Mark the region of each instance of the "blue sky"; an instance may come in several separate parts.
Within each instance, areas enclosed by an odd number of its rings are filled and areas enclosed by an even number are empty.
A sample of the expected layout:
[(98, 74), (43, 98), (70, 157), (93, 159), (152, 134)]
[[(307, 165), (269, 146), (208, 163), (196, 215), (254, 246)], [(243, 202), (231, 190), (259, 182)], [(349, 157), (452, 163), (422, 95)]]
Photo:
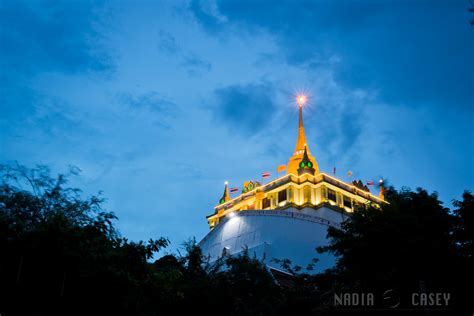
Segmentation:
[(3, 1), (0, 5), (0, 106), (0, 163), (10, 163), (14, 161), (30, 166), (40, 163), (49, 165), (56, 172), (66, 171), (68, 164), (82, 169), (82, 175), (75, 183), (89, 193), (104, 191), (108, 208), (119, 216), (118, 226), (123, 235), (135, 240), (169, 236), (175, 248), (188, 237), (202, 238), (208, 229), (205, 216), (211, 213), (222, 192), (224, 180), (239, 188), (245, 180), (258, 180), (262, 171), (275, 172), (276, 166), (287, 162), (296, 141), (297, 113), (293, 95), (304, 90), (309, 96), (309, 104), (304, 113), (308, 141), (322, 171), (330, 172), (336, 165), (339, 177), (347, 181), (346, 170), (364, 181), (386, 177), (394, 186), (423, 187), (438, 193), (447, 206), (466, 189), (473, 190), (474, 176), (474, 28), (469, 25), (468, 1), (182, 1)]

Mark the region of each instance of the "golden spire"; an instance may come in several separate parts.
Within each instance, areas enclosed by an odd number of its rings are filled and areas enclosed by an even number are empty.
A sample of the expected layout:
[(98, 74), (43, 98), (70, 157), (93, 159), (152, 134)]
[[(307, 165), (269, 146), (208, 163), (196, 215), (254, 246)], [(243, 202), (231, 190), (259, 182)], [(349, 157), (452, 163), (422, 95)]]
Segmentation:
[(299, 105), (299, 119), (298, 132), (297, 141), (295, 149), (295, 154), (300, 151), (304, 151), (304, 149), (306, 146), (306, 140), (304, 128), (303, 119), (302, 109), (302, 105), (303, 104)]
[(318, 166), (314, 158), (311, 154), (308, 146), (307, 146), (304, 128), (303, 119), (303, 115), (302, 110), (303, 106), (306, 102), (306, 96), (302, 95), (297, 96), (297, 101), (299, 109), (299, 118), (298, 133), (296, 145), (295, 150), (293, 156), (289, 160), (288, 164), (287, 173), (292, 173), (296, 175), (298, 174), (299, 162), (303, 159), (303, 155), (306, 149), (309, 160), (311, 161), (315, 170), (315, 174), (319, 173)]
[(380, 179), (379, 182), (379, 198), (382, 200), (384, 200), (384, 194), (385, 192), (384, 183), (383, 179)]
[(222, 204), (230, 200), (230, 196), (228, 190), (228, 183), (226, 180), (225, 185), (225, 189), (223, 195), (219, 201), (219, 204)]

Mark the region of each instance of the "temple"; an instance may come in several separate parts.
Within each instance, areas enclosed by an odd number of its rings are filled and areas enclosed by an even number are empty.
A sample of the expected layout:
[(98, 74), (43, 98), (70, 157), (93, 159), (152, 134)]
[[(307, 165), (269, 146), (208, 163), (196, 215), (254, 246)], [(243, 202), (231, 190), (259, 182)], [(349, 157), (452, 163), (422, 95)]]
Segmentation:
[(303, 106), (306, 101), (306, 97), (302, 96), (298, 96), (297, 101), (299, 110), (299, 114), (298, 133), (295, 150), (292, 157), (290, 157), (287, 168), (287, 173), (297, 174), (300, 161), (302, 160), (304, 151), (306, 148), (308, 157), (314, 166), (316, 174), (319, 173), (318, 166), (315, 159), (311, 154), (307, 145), (303, 121)]
[(312, 154), (306, 140), (303, 118), (303, 107), (306, 102), (306, 96), (298, 96), (299, 118), (297, 139), (295, 149), (286, 166), (286, 174), (264, 184), (254, 181), (245, 182), (240, 195), (231, 199), (226, 182), (224, 193), (213, 213), (206, 217), (211, 230), (200, 243), (203, 253), (213, 261), (224, 255), (234, 255), (246, 249), (274, 268), (278, 268), (273, 259), (290, 259), (294, 265), (306, 266), (314, 257), (319, 259), (315, 272), (330, 267), (334, 264), (334, 258), (327, 254), (322, 256), (316, 253), (315, 248), (327, 244), (326, 233), (329, 226), (339, 227), (341, 222), (349, 216), (357, 205), (372, 205), (377, 207), (384, 202), (382, 187), (379, 196), (374, 195), (360, 182), (347, 183), (320, 171), (316, 159)]

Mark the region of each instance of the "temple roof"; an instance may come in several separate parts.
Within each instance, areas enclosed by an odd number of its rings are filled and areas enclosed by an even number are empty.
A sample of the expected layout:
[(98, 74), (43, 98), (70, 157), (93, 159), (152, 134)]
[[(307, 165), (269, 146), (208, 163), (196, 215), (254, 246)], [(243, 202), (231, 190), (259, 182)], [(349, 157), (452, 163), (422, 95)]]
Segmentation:
[(310, 150), (307, 144), (306, 139), (303, 120), (303, 103), (298, 101), (299, 109), (299, 116), (298, 131), (297, 140), (294, 153), (292, 157), (290, 157), (287, 168), (287, 174), (291, 173), (297, 175), (300, 161), (303, 159), (304, 152), (306, 147), (308, 158), (312, 163), (316, 174), (319, 173), (318, 165), (315, 159), (311, 154)]
[(303, 175), (301, 174), (308, 173), (314, 175), (315, 171), (313, 164), (309, 158), (307, 152), (307, 146), (304, 147), (304, 152), (303, 157), (299, 165), (298, 171), (298, 175)]
[(241, 194), (237, 197), (231, 198), (225, 203), (215, 206), (215, 211), (227, 209), (232, 206), (244, 201), (252, 197), (258, 196), (259, 193), (277, 190), (286, 184), (291, 183), (301, 185), (306, 183), (315, 185), (322, 184), (331, 185), (331, 187), (340, 189), (340, 192), (345, 192), (353, 196), (357, 196), (366, 201), (372, 202), (376, 204), (384, 203), (385, 201), (377, 196), (372, 194), (349, 183), (347, 183), (325, 173), (312, 174), (306, 174), (301, 176), (290, 174), (283, 175), (283, 176), (260, 186), (256, 187), (252, 190)]
[(229, 183), (225, 182), (225, 187), (223, 195), (219, 201), (219, 204), (222, 204), (230, 200), (231, 200), (228, 189), (228, 184)]
[(252, 210), (283, 210), (289, 208), (296, 210), (310, 209), (317, 210), (323, 207), (337, 210), (343, 214), (353, 212), (357, 205), (374, 205), (378, 207), (384, 202), (382, 193), (379, 197), (371, 194), (369, 190), (357, 184), (349, 184), (324, 173), (320, 173), (315, 157), (311, 155), (306, 139), (303, 121), (302, 107), (306, 100), (304, 96), (298, 96), (299, 113), (298, 132), (295, 150), (288, 163), (286, 174), (265, 184), (254, 181), (247, 181), (240, 195), (231, 199), (229, 195), (229, 190), (226, 182), (224, 193), (218, 204), (214, 209), (214, 213), (207, 217), (211, 230), (222, 220), (243, 211)]

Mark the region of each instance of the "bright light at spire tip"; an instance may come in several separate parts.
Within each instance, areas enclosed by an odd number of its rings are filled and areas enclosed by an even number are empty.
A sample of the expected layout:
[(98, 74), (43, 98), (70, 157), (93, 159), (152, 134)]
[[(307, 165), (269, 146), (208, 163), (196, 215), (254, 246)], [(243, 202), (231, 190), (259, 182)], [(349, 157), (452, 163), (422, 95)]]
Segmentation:
[(307, 99), (308, 98), (304, 95), (298, 95), (297, 98), (297, 102), (300, 107), (304, 105), (306, 103)]

